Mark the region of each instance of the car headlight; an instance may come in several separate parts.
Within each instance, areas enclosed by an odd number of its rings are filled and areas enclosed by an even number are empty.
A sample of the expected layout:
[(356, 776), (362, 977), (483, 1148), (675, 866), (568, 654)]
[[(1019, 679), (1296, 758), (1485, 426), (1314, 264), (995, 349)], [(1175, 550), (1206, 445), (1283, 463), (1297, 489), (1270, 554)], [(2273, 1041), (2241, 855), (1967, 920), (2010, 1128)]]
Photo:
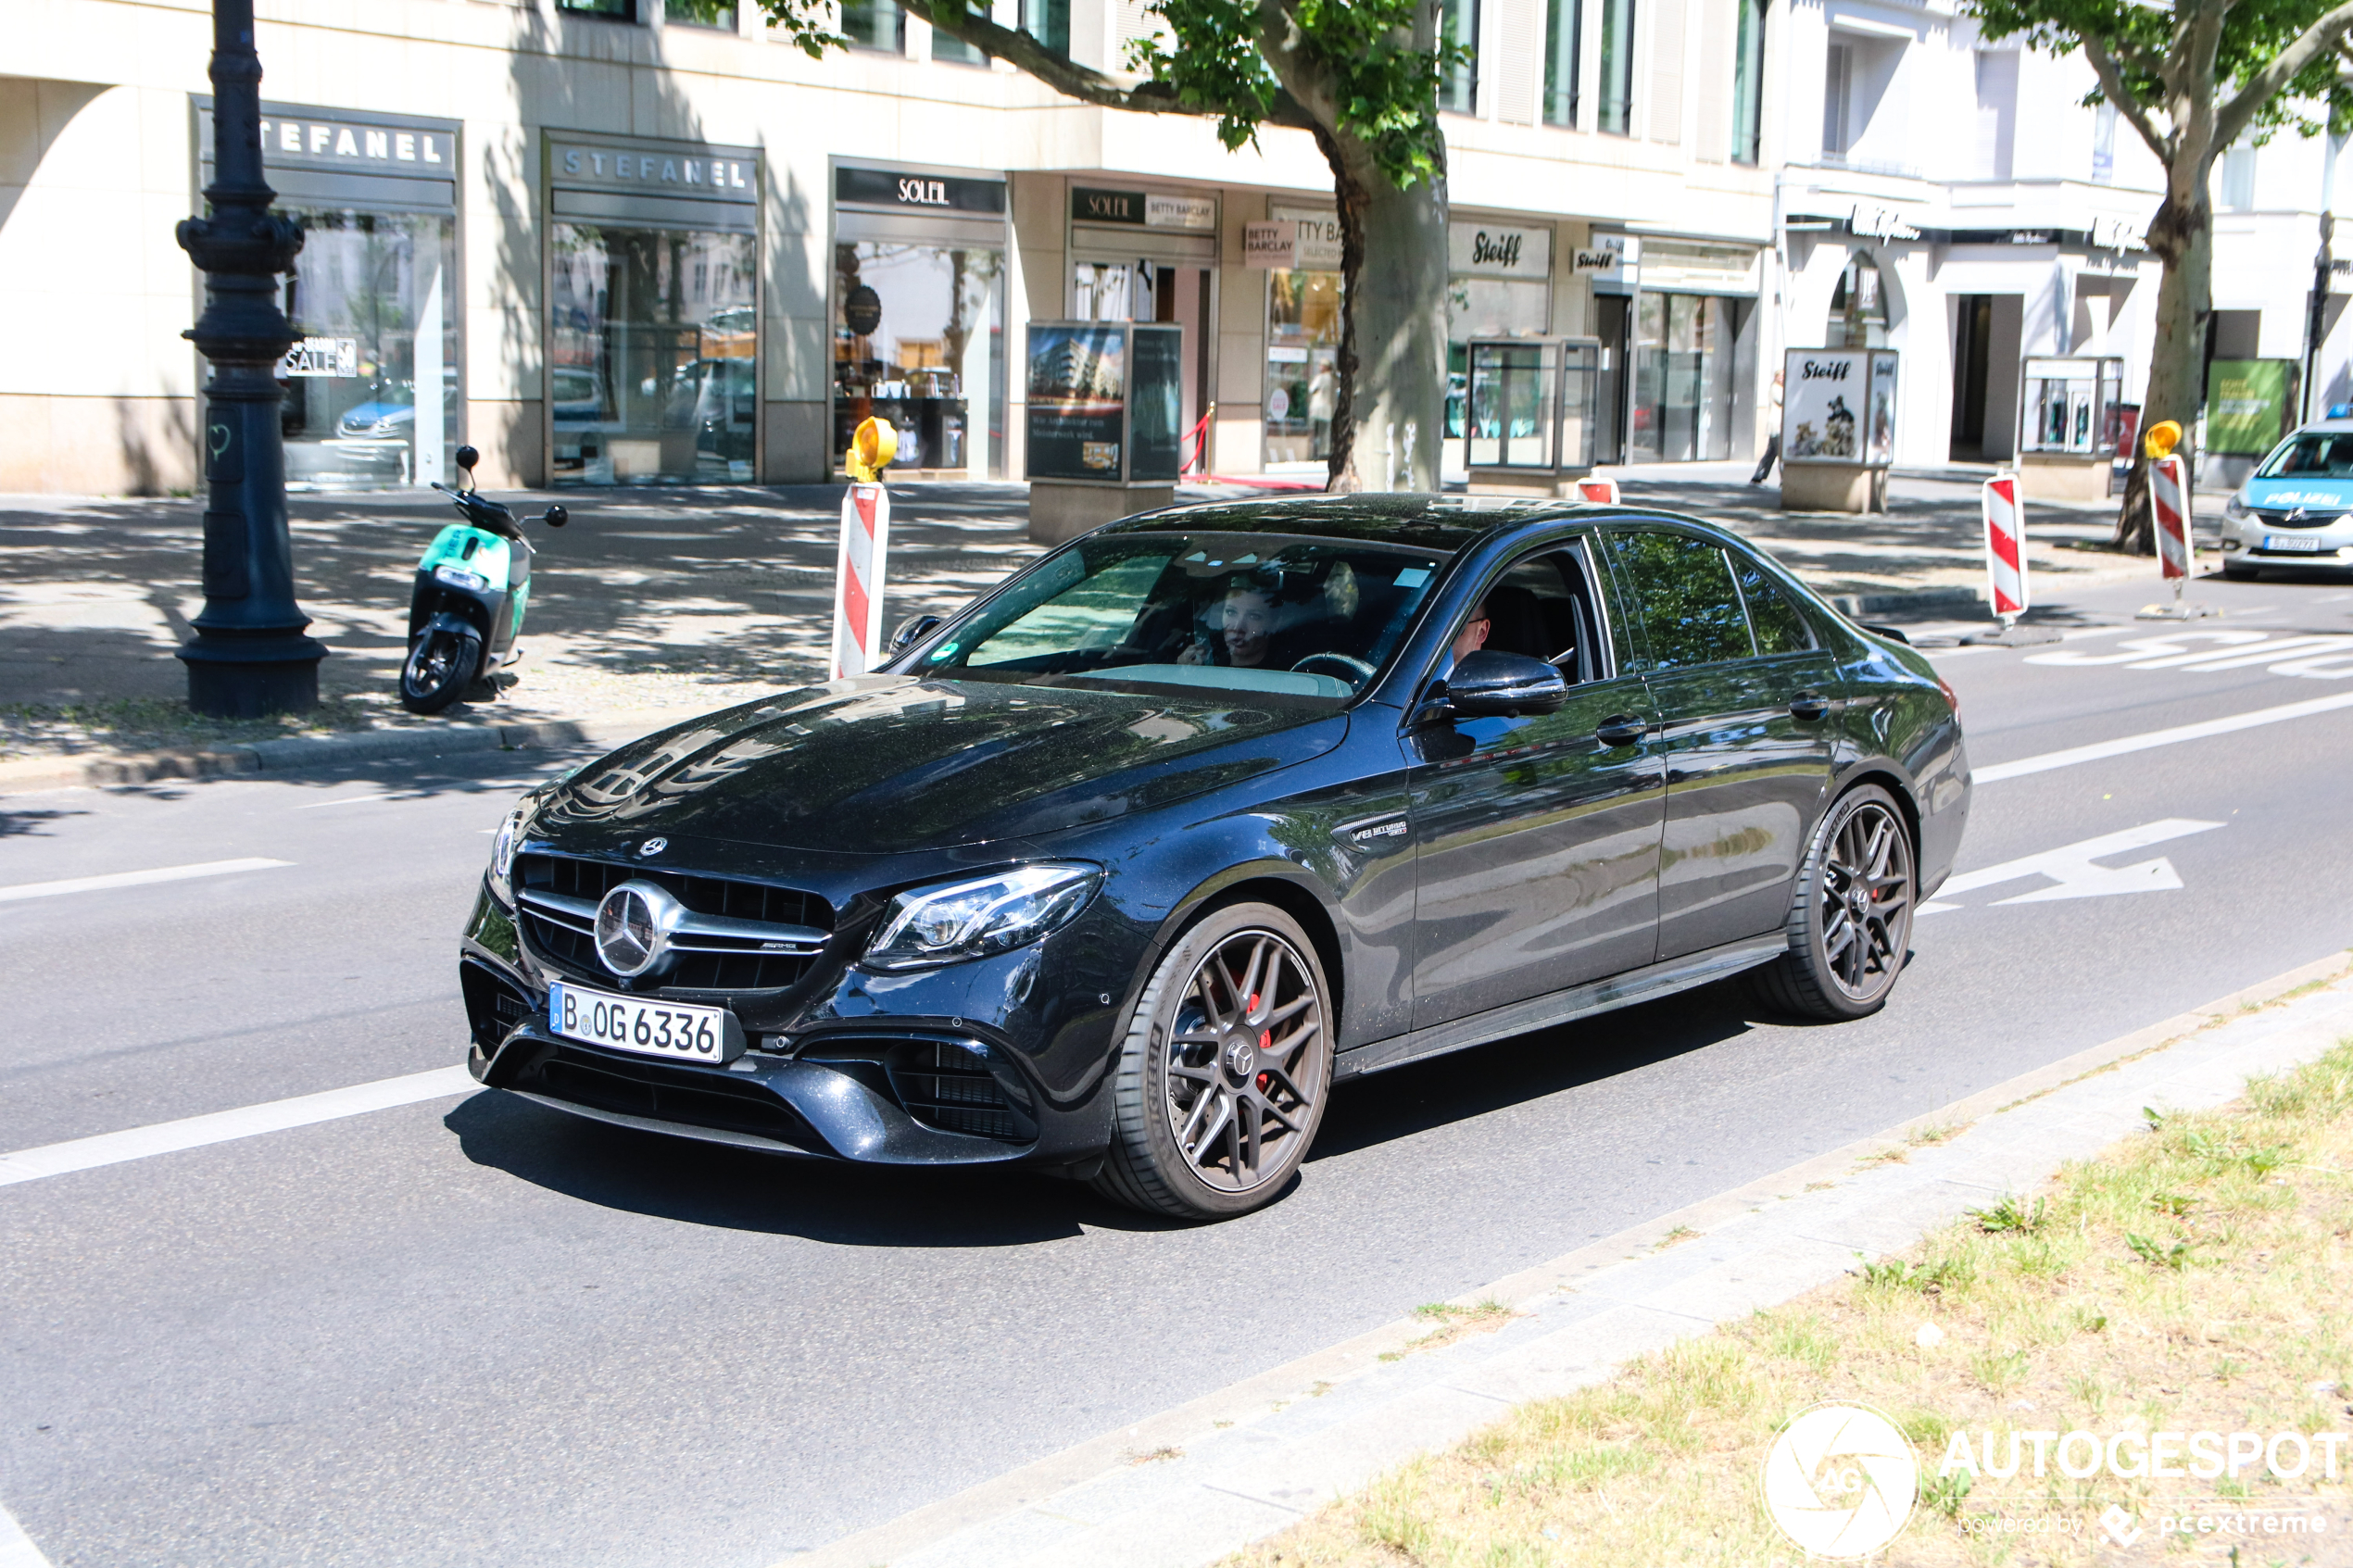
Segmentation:
[(517, 804), (508, 815), (495, 835), (487, 875), (493, 890), (505, 903), (513, 904), (510, 877), (513, 859), (529, 819), (536, 805), (535, 793)]
[(489, 582), (485, 576), (459, 568), (445, 565), (435, 568), (434, 574), (437, 580), (451, 586), (472, 592), (481, 592), (488, 587)]
[(912, 890), (896, 897), (863, 961), (870, 967), (888, 971), (916, 969), (994, 955), (1035, 942), (1075, 919), (1101, 884), (1102, 873), (1096, 866), (1047, 862), (985, 878)]
[(2249, 509), (2240, 493), (2233, 493), (2225, 502), (2224, 512), (2227, 517), (2233, 519), (2242, 519), (2249, 515)]

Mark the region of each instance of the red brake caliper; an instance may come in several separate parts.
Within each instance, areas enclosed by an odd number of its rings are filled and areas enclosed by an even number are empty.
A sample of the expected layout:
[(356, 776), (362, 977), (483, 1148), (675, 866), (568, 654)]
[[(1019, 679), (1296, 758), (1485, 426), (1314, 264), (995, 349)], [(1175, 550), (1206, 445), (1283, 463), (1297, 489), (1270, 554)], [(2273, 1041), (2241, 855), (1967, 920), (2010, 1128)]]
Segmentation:
[[(1271, 1029), (1262, 1030), (1258, 1045), (1261, 1050), (1268, 1049), (1271, 1045)], [(1248, 1001), (1245, 1012), (1257, 1010), (1261, 1003), (1261, 995), (1252, 993)], [(1262, 1072), (1256, 1077), (1256, 1085), (1263, 1091), (1268, 1086), (1271, 1077), (1269, 1073)]]

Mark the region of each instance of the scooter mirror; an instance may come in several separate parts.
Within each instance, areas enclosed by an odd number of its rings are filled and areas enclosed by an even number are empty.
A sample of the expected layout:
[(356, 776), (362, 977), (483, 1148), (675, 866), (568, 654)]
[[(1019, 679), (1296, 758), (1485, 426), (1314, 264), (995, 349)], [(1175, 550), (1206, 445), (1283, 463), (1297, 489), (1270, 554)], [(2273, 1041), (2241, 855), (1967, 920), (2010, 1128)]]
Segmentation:
[(568, 523), (568, 510), (560, 505), (551, 505), (547, 509), (542, 521), (550, 528), (562, 528)]
[(479, 455), (478, 450), (471, 445), (459, 445), (455, 455), (456, 465), (462, 470), (471, 470), (478, 464)]

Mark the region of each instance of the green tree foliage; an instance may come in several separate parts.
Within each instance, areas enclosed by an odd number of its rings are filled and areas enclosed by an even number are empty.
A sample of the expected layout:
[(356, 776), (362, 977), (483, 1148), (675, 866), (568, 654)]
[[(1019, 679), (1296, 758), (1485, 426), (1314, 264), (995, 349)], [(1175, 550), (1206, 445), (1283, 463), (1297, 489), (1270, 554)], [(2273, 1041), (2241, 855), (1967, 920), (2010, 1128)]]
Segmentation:
[[(2157, 343), (2141, 418), (2143, 429), (2169, 418), (2192, 430), (2204, 390), (2198, 383), (2211, 296), (2211, 211), (2208, 184), (2214, 157), (2250, 134), (2259, 141), (2285, 122), (2309, 134), (2353, 124), (2353, 100), (2344, 81), (2353, 0), (2178, 0), (2168, 6), (2144, 0), (1967, 0), (1988, 40), (2016, 37), (2057, 55), (2082, 50), (2100, 82), (2090, 101), (2108, 101), (2145, 143), (2166, 170), (2166, 193), (2147, 229), (2146, 245), (2164, 263), (2158, 305)], [(2138, 456), (2118, 527), (2118, 544), (2150, 550), (2145, 460)]]
[[(964, 0), (901, 0), (909, 13), (1081, 101), (1127, 111), (1211, 117), (1228, 150), (1252, 144), (1264, 125), (1300, 129), (1314, 136), (1332, 169), (1342, 233), (1343, 313), (1331, 472), (1333, 487), (1353, 490), (1372, 482), (1357, 469), (1359, 436), (1378, 422), (1410, 421), (1428, 437), (1417, 444), (1409, 474), (1379, 476), (1378, 489), (1403, 476), (1416, 488), (1434, 489), (1444, 387), (1445, 144), (1436, 108), (1441, 79), (1466, 58), (1462, 49), (1438, 36), (1439, 6), (1428, 0), (1157, 0), (1147, 8), (1160, 25), (1153, 35), (1130, 44), (1126, 79), (1078, 63)], [(847, 43), (834, 29), (826, 0), (761, 0), (774, 25), (815, 58)]]

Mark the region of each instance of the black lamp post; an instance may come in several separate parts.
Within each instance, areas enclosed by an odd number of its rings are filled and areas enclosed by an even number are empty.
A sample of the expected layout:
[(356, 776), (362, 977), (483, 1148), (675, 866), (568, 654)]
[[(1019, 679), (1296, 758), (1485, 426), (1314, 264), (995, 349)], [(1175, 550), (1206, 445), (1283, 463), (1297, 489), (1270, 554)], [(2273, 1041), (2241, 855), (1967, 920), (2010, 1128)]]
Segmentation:
[(211, 215), (181, 221), (175, 235), (207, 278), (207, 306), (187, 334), (213, 367), (203, 440), (208, 501), (204, 517), (203, 583), (207, 604), (193, 623), (197, 634), (177, 651), (187, 666), (190, 707), (198, 713), (230, 717), (307, 711), (317, 706), (317, 667), (328, 649), (304, 633), (308, 622), (295, 597), (285, 502), (280, 387), (273, 370), (292, 343), (292, 330), (277, 301), (277, 277), (288, 270), (304, 239), (296, 223), (271, 209), (275, 194), (264, 180), (258, 128), (261, 69), (254, 43), (253, 0), (214, 0), (215, 44), (208, 71), (214, 86), (215, 173), (205, 193)]

